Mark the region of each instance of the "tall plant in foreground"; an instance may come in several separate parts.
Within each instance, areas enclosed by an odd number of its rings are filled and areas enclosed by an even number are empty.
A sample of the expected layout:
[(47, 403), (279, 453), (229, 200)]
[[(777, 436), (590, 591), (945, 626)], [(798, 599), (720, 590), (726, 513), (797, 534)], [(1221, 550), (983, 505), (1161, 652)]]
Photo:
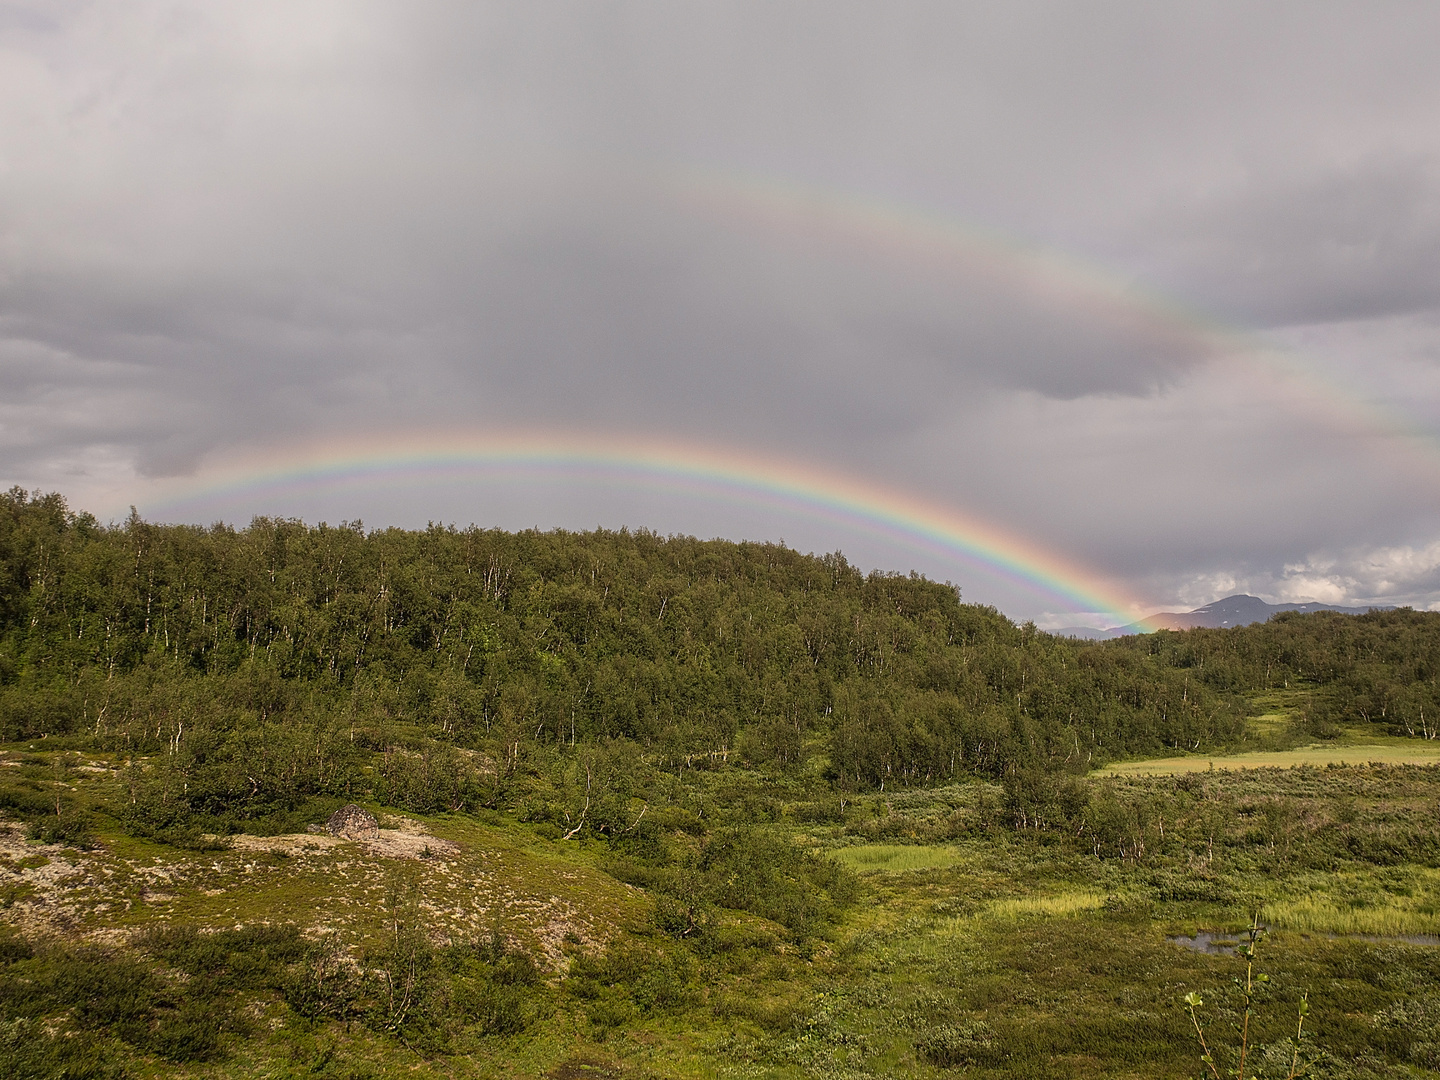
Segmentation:
[[(1247, 929), (1247, 941), (1236, 950), (1246, 961), (1244, 980), (1234, 979), (1243, 999), (1243, 1013), (1239, 1027), (1234, 1068), (1222, 1074), (1197, 1011), (1205, 1003), (1200, 993), (1193, 991), (1185, 996), (1184, 1001), (1202, 1051), (1201, 1059), (1213, 1080), (1233, 1077), (1237, 1080), (1245, 1080), (1248, 1060), (1256, 1047), (1252, 1046), (1252, 1021), (1257, 1019), (1257, 988), (1269, 982), (1269, 976), (1254, 970), (1257, 943), (1266, 929), (1259, 923), (1258, 911)], [(1285, 1080), (1294, 1080), (1311, 1075), (1314, 1066), (1320, 1059), (1320, 1053), (1302, 1051), (1305, 1022), (1309, 1013), (1308, 994), (1303, 992), (1297, 1005), (1295, 1033), (1286, 1040), (1290, 1053)]]

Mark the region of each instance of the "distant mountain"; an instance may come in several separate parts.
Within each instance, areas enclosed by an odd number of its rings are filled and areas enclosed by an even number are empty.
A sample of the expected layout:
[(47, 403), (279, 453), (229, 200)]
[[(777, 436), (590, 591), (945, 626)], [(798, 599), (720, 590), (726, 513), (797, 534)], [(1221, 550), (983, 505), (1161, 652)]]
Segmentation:
[(1097, 640), (1114, 638), (1131, 633), (1145, 632), (1119, 627), (1104, 629), (1089, 627), (1076, 626), (1052, 629), (1045, 632), (1058, 636)]
[(1262, 623), (1278, 612), (1291, 611), (1306, 613), (1318, 611), (1332, 611), (1349, 614), (1362, 614), (1370, 610), (1387, 610), (1391, 608), (1348, 607), (1319, 603), (1293, 604), (1270, 604), (1254, 596), (1239, 593), (1188, 612), (1163, 612), (1147, 618), (1144, 625), (1138, 623), (1106, 629), (1071, 627), (1050, 631), (1056, 635), (1096, 639), (1105, 639), (1146, 632), (1158, 628), (1181, 630), (1197, 627), (1222, 628)]

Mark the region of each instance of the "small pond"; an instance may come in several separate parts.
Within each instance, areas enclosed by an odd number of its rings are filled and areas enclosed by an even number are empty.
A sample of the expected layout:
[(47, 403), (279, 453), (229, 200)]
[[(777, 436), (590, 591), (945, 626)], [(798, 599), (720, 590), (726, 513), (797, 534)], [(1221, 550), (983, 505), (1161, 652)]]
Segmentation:
[[(1193, 951), (1214, 955), (1234, 954), (1245, 941), (1245, 936), (1208, 931), (1198, 931), (1194, 936), (1176, 935), (1166, 937), (1168, 942)], [(1327, 934), (1306, 936), (1322, 936), (1329, 940), (1347, 940), (1377, 943), (1404, 944), (1434, 947), (1440, 946), (1440, 935), (1404, 935), (1388, 936)]]

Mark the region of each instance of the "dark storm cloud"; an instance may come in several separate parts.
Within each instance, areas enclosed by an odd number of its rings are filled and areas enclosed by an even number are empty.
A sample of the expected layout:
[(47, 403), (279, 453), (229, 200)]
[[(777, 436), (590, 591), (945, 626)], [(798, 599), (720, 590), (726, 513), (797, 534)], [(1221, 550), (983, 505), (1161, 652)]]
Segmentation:
[[(1406, 359), (1434, 352), (1440, 331), (1420, 317), (1440, 307), (1440, 79), (1432, 54), (1440, 13), (1428, 6), (913, 3), (876, 7), (832, 3), (190, 4), (0, 6), (0, 470), (8, 481), (107, 490), (304, 434), (527, 424), (694, 437), (832, 464), (977, 510), (1112, 571), (1182, 588), (1235, 566), (1279, 589), (1318, 579), (1380, 589), (1364, 551), (1420, 589), (1431, 523), (1380, 455), (1356, 452), (1278, 396), (1258, 397), (1233, 345), (1194, 329), (1205, 316), (1275, 329), (1346, 322), (1343, 355), (1394, 400), (1432, 401)], [(686, 171), (907, 206), (995, 237), (987, 252), (957, 240), (920, 250), (835, 220), (807, 230), (685, 197)], [(1354, 327), (1413, 315), (1404, 355)], [(1326, 524), (1337, 500), (1365, 511)]]

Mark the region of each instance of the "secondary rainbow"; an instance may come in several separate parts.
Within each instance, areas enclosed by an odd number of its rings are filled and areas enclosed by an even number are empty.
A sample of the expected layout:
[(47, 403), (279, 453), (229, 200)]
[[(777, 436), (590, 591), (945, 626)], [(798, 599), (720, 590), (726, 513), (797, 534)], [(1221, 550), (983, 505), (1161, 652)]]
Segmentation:
[(762, 174), (658, 165), (634, 179), (643, 182), (646, 176), (696, 213), (715, 217), (769, 239), (814, 239), (851, 244), (873, 254), (889, 254), (905, 265), (982, 274), (1043, 299), (1049, 305), (1115, 327), (1119, 332), (1198, 361), (1235, 360), (1256, 379), (1269, 378), (1291, 408), (1322, 417), (1338, 432), (1378, 437), (1371, 450), (1384, 454), (1396, 451), (1419, 464), (1432, 482), (1440, 481), (1440, 439), (1431, 424), (1393, 404), (1379, 404), (1323, 371), (1312, 359), (1253, 330), (1232, 325), (1139, 284), (1096, 263), (960, 219), (952, 214)]
[(1027, 588), (1081, 611), (1110, 614), (1119, 623), (1135, 622), (1138, 605), (1093, 572), (1066, 557), (973, 516), (900, 490), (798, 462), (754, 457), (731, 450), (673, 441), (647, 441), (529, 431), (454, 435), (397, 434), (365, 442), (336, 442), (294, 447), (280, 454), (222, 467), (168, 491), (146, 510), (153, 514), (194, 516), (221, 500), (252, 493), (271, 496), (386, 482), (470, 479), (500, 483), (508, 477), (591, 479), (777, 507), (983, 566)]

